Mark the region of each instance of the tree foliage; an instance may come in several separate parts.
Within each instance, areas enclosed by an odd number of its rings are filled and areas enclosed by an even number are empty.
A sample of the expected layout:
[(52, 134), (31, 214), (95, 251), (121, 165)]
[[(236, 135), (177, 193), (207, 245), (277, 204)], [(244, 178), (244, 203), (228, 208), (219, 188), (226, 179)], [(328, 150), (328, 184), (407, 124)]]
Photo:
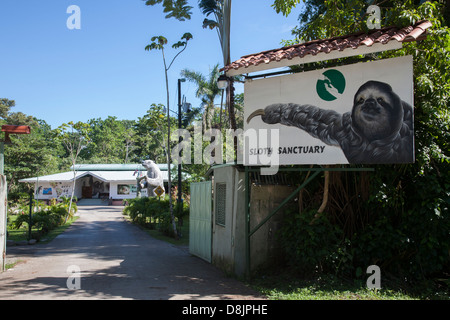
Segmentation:
[[(69, 206), (68, 212), (71, 212), (72, 203), (74, 198), (76, 179), (75, 179), (77, 170), (76, 169), (77, 160), (80, 153), (82, 149), (88, 145), (90, 141), (89, 133), (91, 129), (88, 124), (84, 123), (80, 121), (75, 123), (71, 121), (66, 124), (65, 123), (58, 127), (54, 132), (55, 138), (62, 143), (62, 144), (66, 149), (70, 158), (73, 175), (72, 189)], [(69, 215), (66, 215), (66, 221), (69, 217)]]
[[(31, 134), (25, 135), (10, 135), (12, 143), (5, 146), (5, 174), (8, 180), (8, 198), (12, 203), (23, 197), (27, 199), (32, 185), (17, 182), (21, 179), (68, 171), (73, 164), (88, 163), (139, 163), (143, 160), (150, 159), (158, 163), (165, 163), (167, 159), (166, 143), (168, 130), (164, 104), (152, 104), (144, 115), (135, 120), (120, 120), (112, 116), (103, 119), (99, 118), (91, 119), (84, 123), (68, 123), (53, 129), (43, 120), (39, 120), (19, 112), (11, 112), (7, 110), (5, 119), (0, 120), (0, 124), (31, 125)], [(177, 120), (171, 116), (171, 130), (174, 131), (177, 127)], [(172, 139), (170, 149), (176, 145), (176, 141)], [(192, 176), (202, 179), (202, 174), (197, 175), (193, 173)]]
[(296, 5), (300, 3), (302, 1), (300, 0), (275, 0), (272, 6), (276, 11), (277, 13), (281, 13), (286, 16), (287, 16), (291, 13), (292, 9), (296, 7)]
[[(143, 160), (148, 159), (153, 160), (157, 163), (164, 163), (167, 159), (167, 141), (168, 127), (167, 116), (164, 111), (165, 106), (161, 104), (152, 104), (146, 114), (138, 118), (135, 128), (135, 133), (136, 149), (134, 152), (136, 158)], [(177, 126), (175, 118), (171, 117), (170, 126), (171, 124), (171, 131), (175, 130)]]
[(24, 114), (21, 112), (11, 112), (11, 108), (15, 106), (14, 100), (5, 99), (0, 99), (0, 104), (1, 116), (0, 125), (6, 124), (17, 125), (27, 125), (31, 127), (31, 133), (26, 135), (10, 135), (11, 144), (6, 144), (4, 149), (5, 161), (5, 173), (7, 177), (8, 185), (8, 191), (11, 195), (11, 199), (15, 199), (16, 194), (27, 190), (17, 182), (20, 179), (29, 177), (37, 173), (42, 174), (52, 173), (58, 169), (58, 155), (60, 155), (61, 149), (55, 146), (51, 134), (51, 128), (46, 122)]
[(4, 119), (5, 118), (7, 117), (9, 113), (11, 108), (15, 106), (15, 101), (4, 98), (3, 98), (1, 99), (0, 100), (0, 117)]
[(212, 129), (212, 121), (214, 117), (215, 106), (215, 102), (221, 91), (218, 87), (217, 82), (219, 75), (219, 66), (217, 63), (213, 68), (207, 78), (203, 74), (187, 69), (183, 69), (181, 72), (181, 76), (194, 83), (197, 85), (196, 97), (201, 99), (202, 105), (204, 109), (202, 119), (203, 130)]
[[(163, 145), (165, 144), (166, 158), (168, 166), (168, 189), (171, 190), (172, 184), (171, 170), (170, 143), (171, 131), (170, 110), (169, 85), (168, 72), (172, 65), (176, 59), (182, 52), (186, 50), (188, 43), (193, 37), (191, 33), (186, 32), (182, 35), (181, 40), (173, 44), (171, 48), (176, 49), (183, 48), (174, 56), (169, 64), (166, 58), (165, 50), (165, 46), (168, 44), (168, 40), (162, 36), (155, 36), (151, 38), (151, 43), (144, 48), (148, 51), (155, 50), (160, 50), (162, 53), (162, 58), (164, 67), (165, 77), (166, 96), (167, 102), (166, 106), (167, 108), (167, 140), (162, 141)], [(172, 217), (173, 231), (177, 239), (177, 231), (176, 227), (175, 218), (173, 211), (172, 198), (169, 196), (170, 212)]]
[(125, 121), (120, 121), (115, 117), (109, 116), (105, 119), (92, 119), (87, 122), (90, 128), (89, 133), (89, 139), (90, 143), (81, 151), (81, 156), (83, 160), (93, 163), (127, 163), (130, 153), (130, 146), (134, 145), (131, 139), (133, 122)]
[[(223, 55), (223, 61), (224, 65), (228, 65), (230, 62), (230, 36), (231, 14), (231, 0), (198, 0), (198, 7), (205, 16), (203, 23), (203, 28), (207, 28), (211, 30), (216, 30), (218, 35)], [(237, 125), (236, 112), (234, 100), (234, 92), (233, 79), (231, 79), (227, 88), (227, 98), (228, 115), (232, 129), (237, 129)], [(164, 12), (170, 13), (166, 18), (179, 16), (179, 12), (189, 12), (193, 8), (188, 5), (186, 1), (177, 9), (172, 5), (173, 1), (165, 1), (163, 2)], [(152, 6), (163, 1), (162, 0), (150, 0), (145, 3)], [(162, 46), (155, 43), (149, 45), (147, 50)], [(191, 15), (189, 14), (183, 18), (190, 19)], [(214, 16), (214, 19), (210, 19), (209, 16)]]
[[(416, 158), (415, 164), (401, 165), (377, 165), (373, 174), (331, 173), (329, 199), (324, 215), (324, 220), (299, 229), (298, 223), (305, 223), (306, 214), (299, 221), (298, 211), (288, 215), (283, 237), (292, 261), (310, 261), (309, 270), (320, 268), (354, 277), (371, 264), (378, 264), (385, 273), (403, 277), (411, 281), (436, 276), (449, 269), (450, 231), (450, 147), (450, 109), (450, 34), (448, 26), (448, 1), (393, 1), (331, 0), (326, 1), (306, 0), (299, 16), (299, 26), (292, 31), (295, 39), (287, 44), (367, 31), (366, 20), (366, 8), (372, 3), (381, 6), (381, 27), (395, 25), (403, 27), (425, 19), (432, 22), (427, 38), (419, 42), (404, 43), (401, 50), (372, 54), (366, 58), (377, 60), (410, 54), (414, 61), (415, 150)], [(301, 211), (318, 209), (322, 196), (323, 184), (317, 183), (301, 196)], [(301, 246), (318, 244), (314, 235), (324, 228), (329, 228), (330, 221), (333, 226), (333, 237), (326, 240), (327, 247), (306, 258)], [(273, 3), (275, 9), (285, 14), (300, 1), (278, 0)], [(316, 62), (315, 67), (330, 67), (343, 61)], [(297, 232), (306, 229), (306, 233)]]
[(162, 4), (163, 8), (163, 12), (166, 13), (166, 18), (174, 18), (180, 21), (190, 20), (192, 15), (192, 11), (193, 7), (188, 5), (188, 0), (144, 0), (147, 5), (152, 6), (158, 4)]

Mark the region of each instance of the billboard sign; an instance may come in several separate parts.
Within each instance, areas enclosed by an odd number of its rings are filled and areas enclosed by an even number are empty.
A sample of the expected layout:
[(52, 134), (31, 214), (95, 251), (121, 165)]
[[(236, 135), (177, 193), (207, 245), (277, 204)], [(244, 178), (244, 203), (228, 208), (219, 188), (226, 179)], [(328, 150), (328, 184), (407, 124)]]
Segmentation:
[(244, 142), (244, 165), (265, 165), (270, 157), (272, 162), (277, 161), (279, 165), (302, 164), (373, 164), (406, 163), (414, 162), (413, 99), (413, 63), (411, 56), (355, 64), (276, 77), (246, 81), (245, 89), (244, 131), (246, 135)]

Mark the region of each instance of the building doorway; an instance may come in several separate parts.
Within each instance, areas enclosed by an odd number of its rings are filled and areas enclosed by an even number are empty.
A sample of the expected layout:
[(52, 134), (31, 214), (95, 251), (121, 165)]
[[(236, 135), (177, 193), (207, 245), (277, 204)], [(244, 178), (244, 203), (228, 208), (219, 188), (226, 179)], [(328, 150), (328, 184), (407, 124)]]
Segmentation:
[(93, 195), (93, 190), (92, 186), (82, 186), (82, 198), (84, 198), (91, 199)]

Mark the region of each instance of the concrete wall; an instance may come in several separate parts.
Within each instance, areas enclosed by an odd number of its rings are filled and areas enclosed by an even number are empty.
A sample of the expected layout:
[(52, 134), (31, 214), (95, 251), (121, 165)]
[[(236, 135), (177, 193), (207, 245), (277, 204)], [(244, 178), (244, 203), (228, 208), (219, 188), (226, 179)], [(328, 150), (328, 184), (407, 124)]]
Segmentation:
[[(93, 185), (93, 198), (98, 198), (100, 193), (105, 194), (109, 193), (109, 197), (113, 199), (132, 199), (136, 197), (136, 181), (112, 182), (110, 183), (102, 181), (93, 177), (82, 177), (76, 181), (74, 194), (78, 199), (82, 199), (82, 190), (83, 186)], [(72, 182), (56, 182), (52, 183), (44, 182), (39, 182), (37, 199), (42, 200), (48, 200), (65, 196), (70, 197), (72, 189)], [(147, 189), (141, 189), (141, 196), (147, 196)]]
[[(232, 223), (233, 214), (232, 213), (231, 206), (233, 195), (231, 186), (234, 180), (230, 174), (231, 170), (222, 169), (214, 170), (214, 175), (212, 187), (213, 191), (212, 237), (212, 263), (219, 266), (223, 269), (228, 271), (232, 269), (231, 244), (231, 230), (230, 223)], [(227, 194), (226, 208), (225, 225), (221, 225), (217, 224), (217, 185), (220, 183), (226, 183), (226, 196)]]
[[(246, 268), (246, 251), (245, 182), (245, 173), (238, 171), (233, 165), (214, 169), (213, 189), (219, 183), (226, 183), (226, 217), (224, 226), (216, 224), (216, 200), (214, 195), (214, 201), (212, 222), (213, 226), (212, 231), (213, 236), (212, 247), (212, 263), (227, 272), (241, 276), (245, 274)], [(267, 266), (279, 260), (280, 249), (275, 236), (281, 225), (283, 210), (277, 213), (251, 237), (251, 271)], [(250, 230), (252, 230), (265, 218), (288, 196), (294, 191), (292, 187), (276, 185), (267, 185), (257, 186), (253, 185), (250, 194)]]
[[(212, 230), (212, 263), (227, 272), (234, 273), (235, 265), (235, 260), (234, 256), (235, 252), (235, 244), (240, 245), (235, 240), (236, 217), (235, 213), (237, 209), (238, 202), (244, 200), (244, 195), (243, 190), (239, 191), (236, 187), (240, 176), (238, 171), (233, 166), (214, 169), (213, 190), (213, 203)], [(225, 225), (220, 225), (216, 223), (217, 206), (216, 199), (217, 194), (216, 191), (218, 183), (226, 183), (226, 205)]]
[[(110, 185), (110, 198), (115, 199), (132, 199), (136, 198), (137, 194), (137, 186), (136, 181), (129, 181), (125, 182), (111, 182)], [(141, 194), (142, 198), (147, 196), (147, 191), (144, 187), (144, 189), (141, 189)]]
[(233, 209), (234, 218), (233, 221), (233, 248), (234, 270), (234, 274), (241, 276), (245, 274), (246, 268), (245, 238), (246, 232), (245, 200), (245, 173), (235, 170), (235, 184), (233, 187), (235, 191), (235, 201)]
[[(271, 218), (257, 231), (251, 236), (251, 270), (253, 271), (259, 268), (273, 266), (282, 258), (281, 253), (281, 248), (277, 240), (276, 235), (282, 224), (283, 214), (283, 208)], [(253, 185), (251, 190), (250, 203), (250, 230), (252, 230), (279, 206), (283, 200), (289, 196), (294, 190), (292, 187), (279, 185), (261, 185), (259, 186)]]
[[(39, 182), (37, 189), (38, 193), (35, 197), (40, 200), (49, 200), (55, 198), (59, 198), (64, 196), (69, 197), (71, 196), (72, 187), (72, 183), (66, 182), (56, 182), (52, 183), (44, 182)], [(75, 193), (75, 194), (79, 199), (81, 196), (81, 188), (79, 194)]]
[[(49, 200), (55, 198), (70, 197), (71, 195), (73, 184), (72, 182), (39, 182), (38, 186), (38, 190), (37, 199), (42, 200)], [(83, 177), (76, 180), (74, 196), (81, 200), (82, 196), (82, 190), (83, 186), (93, 186), (93, 198), (98, 198), (100, 193), (109, 193), (110, 184), (102, 181), (94, 177)]]

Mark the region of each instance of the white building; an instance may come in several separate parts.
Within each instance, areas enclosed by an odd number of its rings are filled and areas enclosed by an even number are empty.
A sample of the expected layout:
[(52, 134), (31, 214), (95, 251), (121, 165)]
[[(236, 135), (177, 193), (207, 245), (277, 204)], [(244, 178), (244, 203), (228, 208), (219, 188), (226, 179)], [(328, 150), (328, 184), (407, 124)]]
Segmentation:
[[(75, 190), (74, 195), (79, 199), (89, 199), (93, 198), (118, 200), (134, 198), (137, 196), (137, 177), (146, 175), (146, 169), (140, 164), (81, 164), (75, 166), (76, 171), (75, 180)], [(39, 200), (49, 200), (55, 198), (59, 199), (64, 196), (71, 197), (74, 175), (71, 166), (71, 171), (43, 176), (23, 179), (18, 182), (27, 183), (33, 183), (35, 190), (35, 198)], [(164, 183), (168, 182), (168, 168), (167, 164), (158, 164), (163, 176)], [(147, 191), (145, 188), (140, 191), (142, 196), (147, 196)]]

